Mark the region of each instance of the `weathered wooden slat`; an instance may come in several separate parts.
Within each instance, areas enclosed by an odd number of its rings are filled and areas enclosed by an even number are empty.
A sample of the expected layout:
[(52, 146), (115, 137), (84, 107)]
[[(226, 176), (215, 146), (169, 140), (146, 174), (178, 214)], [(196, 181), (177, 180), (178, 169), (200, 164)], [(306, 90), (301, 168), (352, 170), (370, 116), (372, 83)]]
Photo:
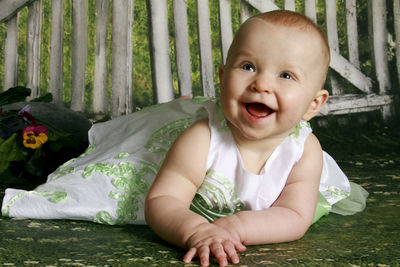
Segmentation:
[(96, 43), (95, 62), (94, 77), (93, 100), (93, 110), (95, 114), (106, 114), (108, 110), (108, 95), (107, 91), (108, 85), (107, 50), (108, 26), (109, 0), (97, 0), (96, 3), (97, 23), (96, 28)]
[(245, 22), (246, 20), (252, 16), (253, 7), (246, 1), (248, 0), (241, 0), (240, 5), (240, 22), (241, 24)]
[(371, 1), (372, 15), (373, 49), (376, 76), (379, 84), (379, 88), (380, 94), (385, 94), (391, 86), (390, 81), (388, 64), (387, 55), (387, 30), (386, 25), (387, 21), (386, 16), (386, 1)]
[(35, 0), (0, 0), (0, 22), (3, 22), (13, 17), (17, 14), (18, 11), (24, 7), (32, 2), (37, 1)]
[(125, 103), (127, 80), (126, 76), (127, 76), (126, 60), (127, 54), (127, 33), (128, 17), (126, 5), (126, 1), (113, 1), (112, 4), (112, 43), (112, 77), (111, 100), (111, 116), (116, 117), (122, 115), (126, 111)]
[(192, 87), (191, 70), (190, 56), (189, 43), (188, 32), (187, 11), (186, 0), (174, 0), (174, 15), (175, 37), (175, 48), (177, 69), (179, 88), (181, 96), (193, 97)]
[(42, 0), (38, 0), (33, 2), (29, 9), (27, 25), (26, 48), (26, 87), (31, 88), (31, 98), (35, 98), (40, 96), (40, 62), (41, 40), (42, 11)]
[[(326, 20), (328, 40), (331, 51), (334, 51), (338, 53), (331, 54), (334, 56), (339, 55), (339, 42), (337, 30), (336, 5), (336, 1), (326, 1)], [(331, 73), (330, 79), (331, 89), (333, 95), (339, 95), (343, 93), (343, 89), (339, 82), (339, 78), (336, 73)], [(335, 61), (335, 59), (332, 60)]]
[(50, 67), (49, 90), (52, 95), (54, 103), (61, 104), (63, 98), (62, 94), (63, 84), (63, 36), (64, 30), (63, 7), (63, 1), (56, 0), (52, 0), (51, 40), (50, 61)]
[(152, 60), (152, 66), (153, 88), (155, 99), (157, 103), (161, 103), (169, 101), (173, 99), (174, 95), (172, 83), (172, 77), (170, 57), (168, 23), (167, 10), (167, 4), (166, 0), (147, 0), (148, 10), (148, 15), (150, 19), (150, 23), (149, 27), (151, 28), (150, 35), (150, 53)]
[(221, 49), (222, 61), (225, 65), (227, 54), (233, 38), (232, 28), (231, 11), (231, 4), (230, 0), (219, 0), (219, 7), (220, 33)]
[(4, 57), (5, 57), (4, 64), (4, 90), (8, 90), (8, 89), (17, 86), (17, 77), (18, 55), (18, 50), (17, 52), (18, 44), (17, 40), (18, 38), (18, 13), (13, 18), (9, 19), (6, 23), (6, 28), (7, 34), (5, 42), (5, 46)]
[(209, 12), (209, 5), (208, 0), (197, 0), (198, 28), (199, 39), (200, 55), (201, 72), (201, 76), (203, 91), (203, 95), (209, 97), (215, 96), (213, 73), (212, 51), (211, 40), (211, 32)]
[(75, 111), (84, 111), (85, 107), (84, 103), (85, 81), (85, 72), (87, 60), (88, 39), (87, 18), (87, 0), (73, 0), (72, 3), (72, 71), (72, 82), (71, 105), (71, 109)]
[(279, 7), (271, 0), (245, 0), (248, 4), (262, 12), (266, 12), (279, 9)]
[(132, 112), (132, 83), (133, 61), (133, 51), (132, 47), (133, 43), (132, 35), (133, 25), (133, 16), (134, 0), (127, 0), (126, 6), (127, 10), (127, 20), (128, 20), (126, 32), (127, 36), (127, 49), (126, 66), (127, 70), (126, 77), (127, 81), (125, 93), (125, 114), (128, 114)]
[(285, 10), (295, 11), (295, 0), (285, 0), (284, 7)]
[(360, 68), (359, 54), (358, 43), (358, 36), (357, 17), (356, 0), (346, 0), (346, 16), (347, 34), (348, 46), (349, 56), (349, 60), (352, 64), (358, 68)]
[(396, 42), (395, 40), (396, 50), (396, 60), (398, 77), (398, 81), (400, 81), (400, 0), (394, 0), (393, 3), (394, 23), (395, 32), (395, 36)]
[(357, 88), (366, 93), (371, 93), (372, 89), (372, 80), (361, 72), (360, 70), (350, 63), (347, 59), (342, 56), (337, 52), (331, 49), (331, 58), (330, 67), (332, 68), (344, 78), (347, 79), (351, 83)]
[(357, 95), (349, 94), (351, 95), (334, 96), (330, 97), (328, 101), (321, 111), (319, 115), (334, 115), (354, 113), (370, 111), (377, 110), (382, 110), (383, 107), (387, 107), (391, 105), (393, 101), (393, 96), (385, 95), (367, 94), (369, 95)]
[[(315, 0), (305, 0), (305, 15), (309, 18), (315, 23), (317, 22), (316, 11), (316, 5)], [(329, 2), (336, 4), (336, 1), (326, 1)]]

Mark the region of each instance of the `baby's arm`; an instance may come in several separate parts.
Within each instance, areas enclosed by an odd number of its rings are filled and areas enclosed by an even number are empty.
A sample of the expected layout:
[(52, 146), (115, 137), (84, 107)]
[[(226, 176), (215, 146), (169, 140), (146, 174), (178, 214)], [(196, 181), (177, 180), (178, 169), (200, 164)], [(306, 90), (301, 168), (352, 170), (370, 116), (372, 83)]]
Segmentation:
[(299, 162), (295, 165), (290, 174), (286, 184), (280, 196), (270, 208), (260, 211), (243, 211), (233, 215), (224, 217), (213, 222), (229, 231), (232, 235), (236, 235), (240, 236), (240, 240), (246, 245), (287, 242), (299, 239), (305, 234), (312, 222), (318, 198), (318, 191), (321, 173), (323, 164), (321, 147), (316, 137), (311, 134), (306, 141), (303, 155)]
[(206, 170), (206, 164), (210, 141), (210, 132), (207, 121), (200, 121), (189, 128), (179, 137), (169, 151), (163, 164), (147, 196), (145, 208), (146, 220), (152, 229), (161, 237), (171, 243), (181, 247), (189, 249), (184, 259), (188, 263), (195, 256), (199, 256), (202, 265), (208, 265), (209, 256), (212, 254), (217, 258), (221, 265), (227, 265), (227, 254), (234, 263), (239, 261), (236, 251), (245, 249), (239, 241), (232, 238), (229, 232), (218, 226), (210, 223), (203, 217), (195, 213), (190, 210), (190, 205), (194, 196), (204, 179)]

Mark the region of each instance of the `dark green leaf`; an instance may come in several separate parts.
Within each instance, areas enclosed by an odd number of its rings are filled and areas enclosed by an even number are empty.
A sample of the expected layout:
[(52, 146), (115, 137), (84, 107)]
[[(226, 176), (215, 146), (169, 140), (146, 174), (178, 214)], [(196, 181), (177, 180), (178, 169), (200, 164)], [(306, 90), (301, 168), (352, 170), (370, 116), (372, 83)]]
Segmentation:
[(30, 95), (31, 91), (29, 88), (23, 87), (18, 86), (18, 87), (11, 88), (8, 90), (0, 94), (0, 106), (6, 105), (7, 104), (11, 104), (17, 102), (25, 101), (26, 97)]
[(46, 102), (48, 103), (52, 101), (53, 99), (52, 95), (51, 93), (48, 93), (44, 94), (44, 95), (37, 98), (31, 100), (30, 102)]
[(15, 132), (14, 134), (10, 136), (7, 140), (1, 142), (0, 147), (0, 173), (4, 172), (8, 167), (11, 161), (19, 161), (24, 159), (24, 154), (22, 149), (21, 146), (19, 146), (17, 142), (22, 142), (22, 140), (18, 140), (18, 136)]

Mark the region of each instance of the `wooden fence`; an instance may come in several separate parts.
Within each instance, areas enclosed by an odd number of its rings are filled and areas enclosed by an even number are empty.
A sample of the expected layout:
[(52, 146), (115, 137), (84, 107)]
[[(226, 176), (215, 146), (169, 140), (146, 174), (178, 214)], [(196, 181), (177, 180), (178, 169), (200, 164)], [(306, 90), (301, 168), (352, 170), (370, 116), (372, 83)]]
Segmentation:
[[(331, 69), (329, 79), (331, 98), (320, 114), (342, 114), (380, 109), (384, 116), (388, 116), (393, 102), (399, 91), (391, 87), (392, 83), (399, 84), (400, 76), (400, 0), (389, 1), (393, 6), (386, 7), (386, 1), (369, 0), (369, 14), (357, 14), (356, 0), (345, 0), (346, 10), (346, 26), (348, 56), (342, 56), (339, 46), (339, 37), (337, 23), (337, 3), (333, 0), (326, 0), (324, 22), (331, 49)], [(132, 61), (132, 33), (134, 0), (96, 0), (96, 41), (93, 95), (93, 110), (95, 114), (111, 113), (113, 117), (132, 112), (132, 70), (134, 65)], [(175, 59), (180, 95), (193, 96), (190, 61), (187, 16), (187, 4), (185, 0), (173, 0), (173, 7), (175, 34), (175, 50), (176, 58), (171, 59), (168, 25), (168, 13), (167, 0), (147, 0), (152, 78), (156, 102), (165, 102), (174, 99), (171, 63)], [(26, 87), (32, 88), (32, 97), (40, 96), (40, 56), (42, 17), (42, 0), (0, 0), (0, 22), (6, 24), (7, 35), (1, 49), (4, 49), (4, 70), (4, 80), (3, 91), (18, 84), (18, 53), (17, 49), (18, 27), (18, 14), (22, 8), (29, 8), (27, 27), (26, 46)], [(88, 53), (88, 37), (87, 0), (65, 0), (72, 1), (72, 70), (71, 109), (84, 112), (85, 75)], [(51, 31), (49, 88), (55, 103), (62, 103), (63, 77), (63, 66), (64, 0), (51, 0)], [(200, 50), (201, 80), (204, 96), (215, 96), (212, 49), (209, 4), (208, 0), (197, 0), (198, 37)], [(374, 74), (369, 77), (360, 70), (358, 16), (367, 16), (369, 20), (369, 36)], [(225, 59), (233, 35), (232, 31), (231, 0), (219, 0), (219, 23), (221, 46), (221, 64)], [(240, 21), (243, 21), (256, 12), (263, 12), (280, 8), (291, 10), (295, 10), (295, 0), (280, 1), (280, 7), (272, 0), (240, 0)], [(390, 48), (395, 55), (394, 59), (396, 71), (389, 72), (387, 14), (390, 10), (392, 18), (394, 32), (390, 35), (397, 41)], [(304, 13), (317, 23), (316, 0), (304, 0)], [(107, 28), (109, 24), (108, 15), (112, 7), (112, 54), (108, 54)], [(108, 87), (107, 57), (112, 57), (111, 76), (111, 88)], [(397, 77), (391, 77), (389, 73), (396, 73)]]

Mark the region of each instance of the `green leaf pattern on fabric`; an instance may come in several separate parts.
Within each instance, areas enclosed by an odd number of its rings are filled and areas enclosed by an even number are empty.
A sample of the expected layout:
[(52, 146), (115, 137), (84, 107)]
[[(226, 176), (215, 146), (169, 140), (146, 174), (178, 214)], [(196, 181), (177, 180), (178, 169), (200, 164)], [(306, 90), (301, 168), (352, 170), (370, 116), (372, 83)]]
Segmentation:
[(56, 204), (60, 204), (66, 201), (66, 200), (68, 196), (66, 192), (60, 191), (42, 191), (34, 190), (32, 191), (27, 191), (21, 192), (17, 194), (14, 196), (3, 205), (2, 212), (3, 216), (10, 216), (9, 214), (11, 205), (12, 205), (18, 200), (22, 197), (28, 194), (33, 194), (42, 197), (47, 198), (49, 202)]
[(164, 126), (152, 134), (145, 146), (146, 149), (151, 152), (154, 153), (165, 155), (172, 144), (176, 139), (183, 131), (194, 123), (194, 119), (191, 117), (185, 118), (174, 121)]
[(111, 184), (118, 190), (109, 192), (109, 197), (118, 201), (117, 217), (115, 220), (110, 213), (104, 210), (97, 213), (96, 217), (94, 219), (95, 222), (112, 225), (129, 223), (137, 218), (137, 211), (140, 209), (138, 204), (141, 197), (144, 198), (150, 188), (144, 177), (150, 173), (153, 175), (157, 174), (158, 169), (157, 165), (145, 162), (140, 162), (138, 169), (129, 162), (120, 162), (119, 164), (103, 163), (92, 164), (86, 167), (82, 175), (84, 179), (89, 179), (93, 174), (95, 172), (100, 172), (111, 178)]
[(60, 166), (53, 172), (54, 176), (53, 175), (52, 180), (54, 180), (66, 175), (75, 171), (75, 168), (71, 166), (68, 166), (77, 160), (86, 156), (92, 154), (96, 146), (94, 145), (92, 145), (88, 147), (85, 152), (76, 158), (74, 158), (66, 162)]
[(290, 134), (290, 136), (294, 138), (298, 138), (300, 134), (300, 130), (303, 128), (311, 128), (310, 123), (306, 121), (300, 121), (299, 124), (297, 124)]
[(62, 191), (39, 191), (36, 190), (28, 192), (45, 198), (48, 198), (48, 202), (49, 201), (55, 204), (60, 204), (64, 202), (67, 198), (67, 193)]
[(222, 105), (220, 101), (217, 101), (216, 104), (216, 117), (219, 122), (221, 126), (217, 131), (220, 132), (225, 132), (230, 130), (228, 123), (223, 112)]
[(327, 188), (327, 192), (329, 192), (333, 198), (338, 199), (342, 199), (347, 198), (350, 194), (350, 192), (347, 192), (335, 186), (328, 186)]
[(114, 159), (122, 159), (130, 155), (129, 154), (128, 152), (123, 152), (119, 154), (114, 157)]
[(9, 214), (11, 205), (12, 205), (19, 199), (27, 193), (28, 192), (21, 192), (15, 195), (9, 200), (4, 204), (1, 211), (3, 216), (7, 216), (7, 217), (11, 216)]
[(190, 209), (208, 219), (210, 222), (225, 216), (234, 214), (244, 209), (245, 207), (244, 203), (239, 198), (233, 184), (230, 180), (214, 170), (209, 169), (206, 174), (206, 178), (198, 190), (191, 204)]

